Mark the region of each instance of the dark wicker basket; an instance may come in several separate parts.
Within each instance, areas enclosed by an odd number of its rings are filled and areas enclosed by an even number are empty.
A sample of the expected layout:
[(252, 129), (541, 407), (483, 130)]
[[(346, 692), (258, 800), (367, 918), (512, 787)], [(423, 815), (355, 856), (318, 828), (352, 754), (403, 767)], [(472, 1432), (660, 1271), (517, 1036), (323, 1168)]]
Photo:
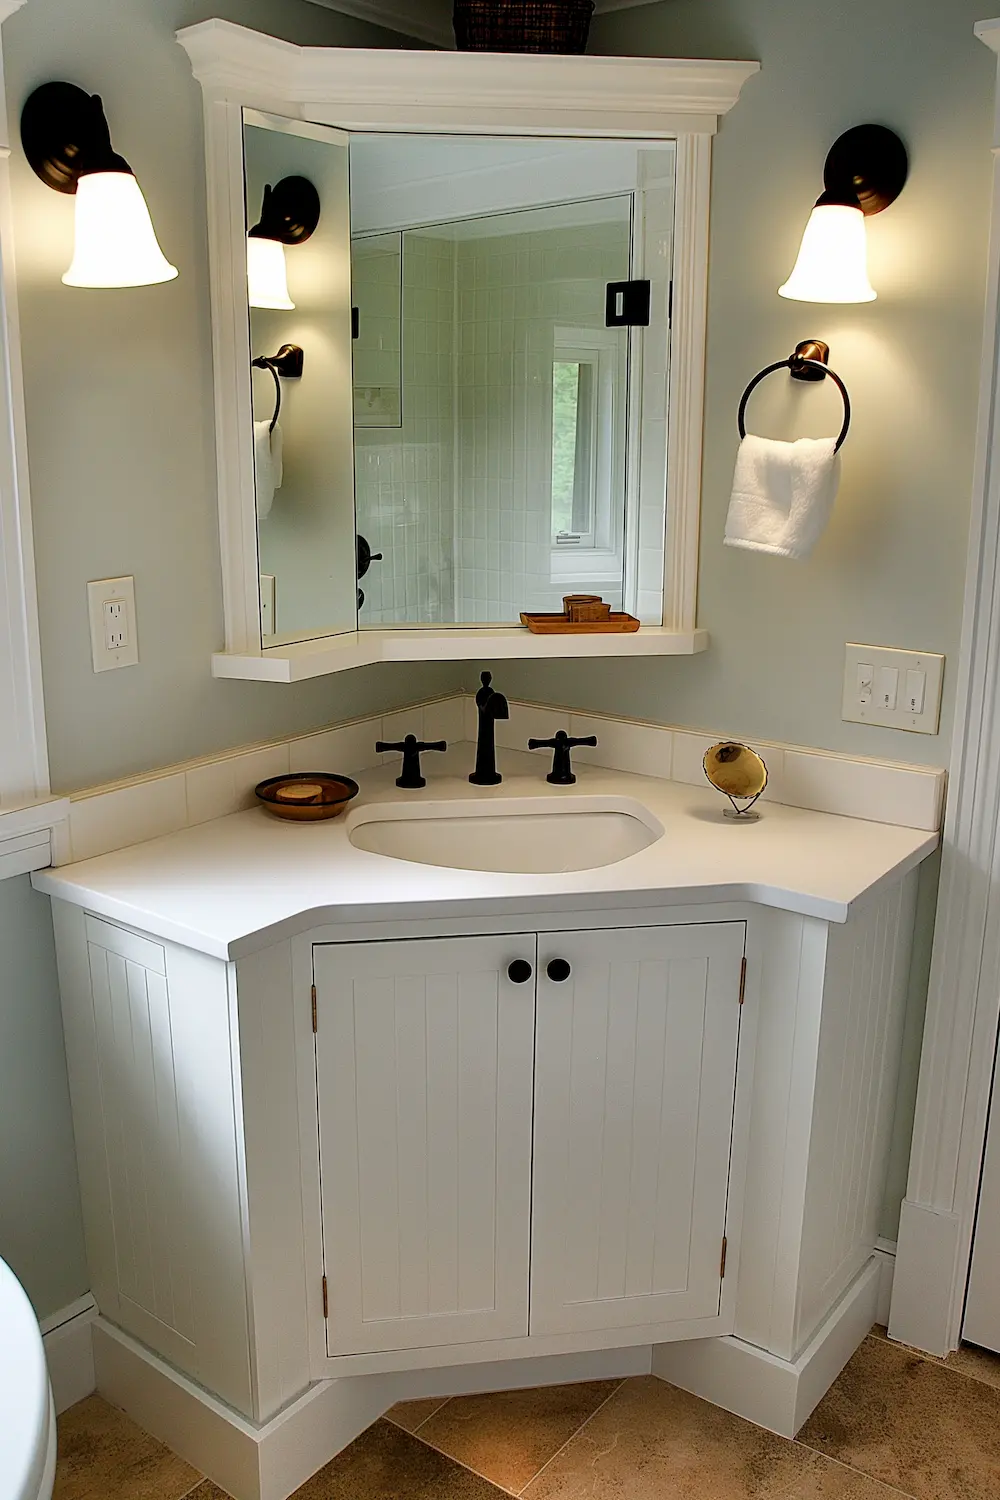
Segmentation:
[(564, 54), (585, 52), (594, 5), (591, 0), (454, 0), (454, 29), (459, 50)]

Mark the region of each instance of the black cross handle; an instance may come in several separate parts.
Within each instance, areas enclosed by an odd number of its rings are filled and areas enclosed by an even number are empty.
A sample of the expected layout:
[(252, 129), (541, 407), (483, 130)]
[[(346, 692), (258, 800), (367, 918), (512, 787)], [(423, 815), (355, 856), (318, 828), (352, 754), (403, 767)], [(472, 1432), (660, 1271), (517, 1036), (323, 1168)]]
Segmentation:
[(570, 737), (565, 731), (559, 730), (551, 740), (528, 739), (527, 746), (529, 750), (542, 749), (552, 749), (554, 752), (552, 769), (546, 778), (549, 783), (556, 785), (575, 785), (576, 778), (571, 765), (571, 750), (579, 746), (595, 747), (599, 744), (596, 735), (577, 738)]
[(446, 741), (428, 742), (421, 742), (412, 733), (399, 743), (375, 742), (375, 753), (401, 752), (403, 756), (401, 775), (396, 779), (396, 786), (403, 789), (420, 789), (426, 785), (426, 780), (421, 773), (420, 754), (426, 751), (445, 752), (448, 747)]

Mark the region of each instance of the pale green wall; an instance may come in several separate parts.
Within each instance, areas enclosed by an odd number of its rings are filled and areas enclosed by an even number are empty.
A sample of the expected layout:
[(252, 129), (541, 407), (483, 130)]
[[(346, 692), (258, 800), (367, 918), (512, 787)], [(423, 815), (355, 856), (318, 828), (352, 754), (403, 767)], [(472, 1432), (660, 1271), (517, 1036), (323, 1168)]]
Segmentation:
[(49, 901), (32, 890), (28, 876), (0, 881), (0, 1253), (22, 1281), (42, 1319), (87, 1292), (89, 1285), (84, 1251)]
[[(222, 642), (215, 485), (201, 92), (172, 33), (180, 26), (217, 14), (303, 43), (386, 44), (390, 35), (301, 0), (30, 0), (3, 28), (13, 140), (23, 99), (39, 83), (64, 77), (103, 95), (118, 147), (130, 159), (144, 188), (165, 252), (181, 270), (177, 281), (164, 287), (110, 293), (71, 291), (60, 284), (72, 241), (72, 205), (35, 180), (14, 144), (15, 224), (45, 694), (53, 785), (66, 789), (429, 694), (450, 684), (448, 669), (378, 668), (292, 689), (213, 682), (208, 657)], [(41, 1318), (87, 1291), (48, 900), (32, 892), (27, 877), (0, 882), (0, 1253), (23, 1279)], [(127, 671), (94, 676), (89, 659), (85, 582), (122, 573), (135, 574), (141, 665)]]
[[(513, 693), (681, 723), (911, 760), (945, 761), (946, 741), (840, 724), (839, 693), (843, 641), (857, 639), (946, 651), (953, 669), (958, 639), (983, 293), (993, 58), (970, 33), (983, 8), (971, 0), (676, 0), (597, 21), (596, 51), (752, 57), (764, 64), (716, 141), (700, 620), (714, 636), (709, 654), (688, 661), (501, 667), (497, 684)], [(32, 0), (4, 26), (12, 121), (32, 86), (62, 76), (104, 94), (116, 141), (140, 175), (165, 251), (182, 273), (171, 286), (108, 294), (62, 288), (72, 235), (69, 205), (34, 180), (14, 146), (15, 209), (46, 702), (54, 785), (68, 788), (443, 690), (457, 677), (452, 668), (377, 668), (293, 688), (212, 682), (207, 658), (221, 644), (200, 91), (172, 34), (177, 26), (217, 14), (303, 42), (382, 43), (387, 35), (300, 0)], [(24, 1277), (42, 1316), (85, 1289), (51, 945), (44, 903), (19, 881), (0, 883), (0, 1247)], [(856, 415), (835, 522), (811, 561), (798, 566), (723, 550), (720, 542), (735, 450), (735, 407), (745, 379), (809, 334), (827, 338), (855, 399)], [(773, 291), (790, 267), (828, 146), (840, 130), (869, 118), (899, 127), (911, 147), (914, 174), (902, 200), (872, 227), (872, 275), (882, 295), (875, 306), (838, 311), (784, 304)], [(142, 665), (95, 678), (90, 667), (84, 586), (88, 578), (135, 573)], [(908, 1103), (897, 1131), (895, 1183), (907, 1150)], [(953, 672), (948, 673), (944, 730), (950, 726)], [(911, 1099), (913, 1047), (900, 1098)]]
[[(673, 0), (597, 19), (593, 47), (611, 53), (749, 58), (763, 64), (720, 129), (714, 151), (708, 363), (699, 620), (713, 638), (708, 654), (691, 659), (504, 667), (502, 684), (522, 696), (637, 715), (670, 723), (911, 761), (946, 763), (959, 639), (983, 307), (995, 56), (973, 37), (973, 23), (990, 10), (978, 0)], [(843, 454), (843, 480), (833, 522), (811, 559), (797, 564), (722, 547), (737, 442), (736, 413), (742, 389), (752, 375), (809, 335), (825, 338), (854, 399), (854, 424)], [(911, 153), (911, 178), (899, 202), (869, 225), (871, 275), (880, 297), (875, 304), (838, 309), (786, 302), (775, 291), (790, 271), (809, 209), (821, 189), (824, 155), (840, 131), (870, 119), (898, 129)], [(942, 735), (933, 738), (840, 722), (844, 643), (850, 640), (944, 652), (948, 658)], [(788, 382), (773, 376), (751, 410), (759, 431), (791, 435), (767, 423), (788, 398)], [(835, 410), (813, 386), (797, 394), (823, 418), (803, 431), (833, 430)]]
[[(108, 292), (64, 288), (59, 280), (72, 246), (72, 205), (37, 181), (14, 145), (14, 206), (46, 709), (53, 786), (67, 790), (207, 752), (408, 701), (443, 690), (456, 675), (449, 667), (384, 667), (290, 687), (212, 681), (208, 659), (223, 643), (219, 568), (201, 91), (173, 31), (216, 14), (300, 42), (380, 46), (393, 35), (300, 0), (31, 0), (3, 26), (13, 136), (24, 98), (39, 82), (62, 77), (102, 93), (116, 144), (138, 173), (166, 256), (180, 269), (177, 281), (158, 287)], [(137, 668), (94, 676), (91, 665), (86, 602), (86, 580), (134, 573), (141, 661)]]

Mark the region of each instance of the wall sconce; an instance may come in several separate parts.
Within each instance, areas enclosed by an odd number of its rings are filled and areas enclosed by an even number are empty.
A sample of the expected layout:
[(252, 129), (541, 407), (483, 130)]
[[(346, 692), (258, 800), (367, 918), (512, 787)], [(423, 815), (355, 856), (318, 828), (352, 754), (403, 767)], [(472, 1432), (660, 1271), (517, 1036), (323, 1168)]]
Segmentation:
[(804, 232), (796, 263), (787, 281), (779, 289), (779, 295), (794, 300), (831, 303), (855, 303), (875, 300), (877, 295), (868, 278), (865, 218), (880, 212), (896, 200), (906, 181), (909, 162), (904, 144), (892, 130), (868, 123), (851, 129), (839, 137), (828, 154), (824, 169), (825, 191), (816, 202)]
[(75, 242), (72, 262), (61, 281), (70, 286), (110, 288), (155, 284), (176, 278), (178, 270), (167, 262), (158, 244), (145, 200), (129, 164), (113, 150), (100, 97), (68, 83), (54, 82), (40, 86), (28, 97), (21, 115), (21, 139), (27, 160), (41, 180), (58, 192), (75, 195)]
[(320, 199), (314, 185), (302, 176), (290, 176), (280, 180), (274, 187), (265, 186), (259, 222), (249, 230), (247, 241), (247, 259), (249, 302), (251, 307), (293, 311), (295, 305), (288, 292), (284, 247), (303, 244), (316, 229), (320, 215)]

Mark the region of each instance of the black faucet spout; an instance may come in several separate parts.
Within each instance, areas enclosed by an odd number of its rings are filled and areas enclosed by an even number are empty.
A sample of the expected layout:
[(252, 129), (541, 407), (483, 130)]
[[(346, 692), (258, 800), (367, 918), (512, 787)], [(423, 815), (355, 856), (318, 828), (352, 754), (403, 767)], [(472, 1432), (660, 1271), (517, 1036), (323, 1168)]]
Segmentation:
[(473, 785), (492, 786), (500, 784), (503, 778), (496, 768), (495, 721), (509, 719), (509, 707), (506, 697), (491, 687), (492, 673), (484, 671), (481, 675), (481, 685), (475, 699), (479, 717), (476, 768), (468, 778)]

